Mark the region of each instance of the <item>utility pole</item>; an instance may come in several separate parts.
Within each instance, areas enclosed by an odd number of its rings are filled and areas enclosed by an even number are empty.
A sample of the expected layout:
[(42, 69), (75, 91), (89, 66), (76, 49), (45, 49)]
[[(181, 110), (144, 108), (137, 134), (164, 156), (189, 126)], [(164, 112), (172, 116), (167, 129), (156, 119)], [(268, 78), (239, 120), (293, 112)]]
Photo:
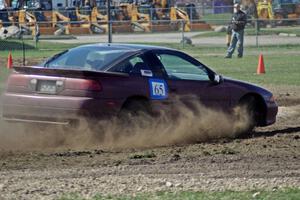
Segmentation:
[(108, 43), (112, 43), (112, 29), (111, 14), (111, 0), (107, 0), (108, 5), (107, 6), (108, 23)]

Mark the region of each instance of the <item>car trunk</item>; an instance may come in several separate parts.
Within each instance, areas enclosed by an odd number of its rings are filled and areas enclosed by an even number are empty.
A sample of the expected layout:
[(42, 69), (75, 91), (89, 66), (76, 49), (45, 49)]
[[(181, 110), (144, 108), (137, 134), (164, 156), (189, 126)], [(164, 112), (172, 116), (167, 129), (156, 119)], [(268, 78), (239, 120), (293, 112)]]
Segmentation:
[(6, 92), (11, 93), (46, 95), (72, 96), (83, 97), (96, 97), (100, 96), (103, 89), (101, 82), (101, 79), (104, 79), (108, 77), (114, 77), (127, 76), (127, 75), (119, 73), (100, 72), (90, 71), (69, 70), (63, 69), (53, 69), (38, 67), (14, 67), (14, 72), (9, 76)]

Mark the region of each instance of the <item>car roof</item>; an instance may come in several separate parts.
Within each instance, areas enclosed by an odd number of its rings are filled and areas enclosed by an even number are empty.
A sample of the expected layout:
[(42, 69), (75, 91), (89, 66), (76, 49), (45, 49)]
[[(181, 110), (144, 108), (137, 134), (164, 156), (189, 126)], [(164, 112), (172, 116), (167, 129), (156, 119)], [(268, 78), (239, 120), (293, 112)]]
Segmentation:
[(76, 48), (85, 47), (100, 47), (110, 49), (110, 48), (114, 49), (127, 50), (137, 51), (142, 50), (175, 50), (170, 48), (165, 47), (149, 45), (130, 44), (112, 43), (98, 43), (96, 44), (91, 44), (79, 46)]

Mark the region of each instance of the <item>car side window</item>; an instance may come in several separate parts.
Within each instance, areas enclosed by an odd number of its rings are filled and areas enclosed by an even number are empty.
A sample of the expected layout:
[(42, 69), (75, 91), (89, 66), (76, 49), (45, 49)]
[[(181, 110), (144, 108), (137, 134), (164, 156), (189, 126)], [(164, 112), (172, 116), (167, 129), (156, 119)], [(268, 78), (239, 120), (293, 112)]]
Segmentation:
[(130, 63), (134, 66), (136, 63), (141, 62), (143, 63), (144, 62), (142, 58), (140, 56), (136, 56), (130, 59), (129, 60)]
[(210, 80), (208, 74), (207, 70), (202, 66), (200, 64), (199, 66), (192, 63), (186, 59), (176, 55), (164, 53), (157, 53), (156, 55), (164, 67), (167, 74), (170, 79), (174, 79), (195, 80), (206, 81)]
[(148, 65), (147, 64), (141, 56), (135, 56), (125, 60), (125, 61), (119, 64), (115, 67), (109, 70), (109, 71), (125, 73), (140, 73), (140, 70), (143, 69), (149, 69)]

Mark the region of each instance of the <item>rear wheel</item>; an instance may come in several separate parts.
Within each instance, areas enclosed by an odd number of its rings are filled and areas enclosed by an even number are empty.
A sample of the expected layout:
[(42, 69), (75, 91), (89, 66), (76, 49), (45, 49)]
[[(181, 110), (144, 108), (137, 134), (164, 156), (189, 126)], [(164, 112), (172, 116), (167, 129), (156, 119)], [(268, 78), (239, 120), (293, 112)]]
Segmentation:
[(143, 127), (147, 127), (151, 121), (152, 120), (151, 109), (150, 105), (148, 101), (143, 99), (133, 99), (125, 103), (122, 109), (119, 114), (118, 119), (118, 126), (120, 126), (122, 130), (123, 134), (128, 135), (137, 130), (143, 129)]
[(145, 100), (132, 99), (134, 100), (129, 100), (129, 101), (125, 103), (120, 113), (120, 116), (121, 120), (130, 120), (130, 118), (137, 118), (143, 116), (152, 114), (151, 113), (151, 111), (149, 103)]
[(92, 117), (94, 118), (90, 118), (86, 119), (87, 127), (88, 125), (87, 129), (92, 132), (93, 137), (99, 141), (103, 141), (103, 140), (105, 137), (105, 126), (107, 122), (108, 121), (100, 120), (96, 117)]

